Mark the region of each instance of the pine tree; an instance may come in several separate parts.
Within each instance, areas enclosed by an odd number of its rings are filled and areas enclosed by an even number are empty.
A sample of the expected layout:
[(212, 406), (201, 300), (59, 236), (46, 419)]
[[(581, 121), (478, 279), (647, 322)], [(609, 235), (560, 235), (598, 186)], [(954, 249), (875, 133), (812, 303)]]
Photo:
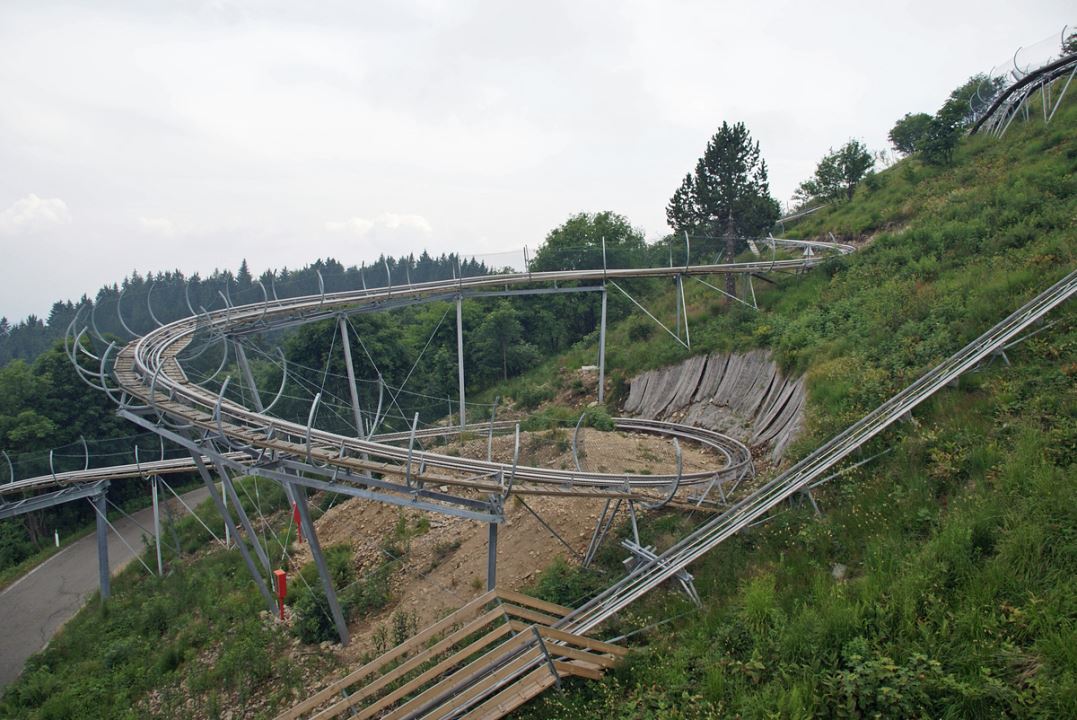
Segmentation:
[(243, 259), (237, 273), (236, 278), (237, 284), (239, 289), (242, 290), (249, 288), (253, 281), (252, 274), (250, 273), (247, 261)]
[[(714, 238), (727, 231), (731, 222), (736, 234), (742, 238), (762, 235), (769, 230), (780, 214), (779, 203), (770, 195), (766, 163), (761, 157), (759, 143), (754, 141), (743, 123), (731, 125), (725, 122), (709, 141), (703, 155), (697, 162), (694, 172), (686, 175), (667, 206), (667, 221), (677, 233), (700, 234)], [(716, 250), (716, 242), (702, 243), (705, 250)], [(746, 243), (739, 239), (735, 248), (738, 252)]]

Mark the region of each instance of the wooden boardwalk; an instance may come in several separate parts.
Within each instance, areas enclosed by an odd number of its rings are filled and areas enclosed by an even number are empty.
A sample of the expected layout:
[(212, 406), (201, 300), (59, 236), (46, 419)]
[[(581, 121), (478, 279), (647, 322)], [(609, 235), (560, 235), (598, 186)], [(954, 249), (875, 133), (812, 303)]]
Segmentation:
[(323, 719), (339, 717), (388, 720), (434, 717), (443, 718), (493, 719), (502, 717), (568, 676), (598, 679), (626, 653), (626, 649), (554, 628), (571, 609), (509, 591), (496, 589), (486, 593), (285, 712), (276, 720)]

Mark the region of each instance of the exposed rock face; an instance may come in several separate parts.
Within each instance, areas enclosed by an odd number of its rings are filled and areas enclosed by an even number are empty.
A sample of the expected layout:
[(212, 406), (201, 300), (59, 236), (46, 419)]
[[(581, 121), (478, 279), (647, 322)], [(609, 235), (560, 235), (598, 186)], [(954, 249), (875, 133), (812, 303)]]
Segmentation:
[(624, 408), (626, 414), (654, 419), (671, 420), (708, 428), (730, 435), (753, 447), (766, 447), (772, 460), (779, 461), (788, 445), (797, 437), (802, 426), (805, 392), (802, 379), (790, 379), (783, 376), (767, 350), (754, 350), (747, 353), (721, 354), (693, 357), (677, 365), (646, 372), (631, 379), (629, 395)]

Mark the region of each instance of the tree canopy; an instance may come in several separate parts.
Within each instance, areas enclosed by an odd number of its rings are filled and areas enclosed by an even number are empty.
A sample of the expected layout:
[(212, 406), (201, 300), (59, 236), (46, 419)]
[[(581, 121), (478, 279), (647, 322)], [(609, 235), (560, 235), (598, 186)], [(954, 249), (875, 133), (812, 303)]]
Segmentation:
[(738, 237), (763, 236), (780, 216), (780, 205), (770, 194), (766, 162), (761, 157), (759, 143), (754, 141), (743, 123), (729, 124), (724, 122), (709, 141), (693, 172), (687, 173), (666, 207), (668, 224), (678, 233), (707, 236), (712, 240), (703, 243), (703, 252), (713, 252), (717, 247), (717, 236), (731, 228)]
[(823, 200), (851, 199), (857, 185), (873, 167), (875, 159), (864, 143), (852, 138), (836, 151), (832, 149), (820, 160), (812, 178), (801, 183), (796, 194), (805, 199), (813, 198)]
[(932, 116), (926, 113), (906, 113), (902, 118), (898, 120), (890, 131), (888, 137), (895, 150), (906, 155), (910, 155), (916, 151), (925, 136), (932, 121)]
[(633, 227), (625, 216), (609, 211), (594, 213), (577, 213), (547, 234), (545, 241), (535, 254), (530, 266), (532, 271), (592, 269), (603, 267), (603, 241), (605, 245), (607, 267), (629, 267), (645, 256), (646, 242), (641, 231)]
[(907, 114), (897, 122), (890, 132), (890, 139), (896, 149), (906, 154), (918, 152), (924, 161), (930, 164), (941, 165), (949, 163), (962, 133), (992, 102), (1004, 85), (1004, 78), (994, 78), (978, 73), (953, 90), (933, 117), (920, 113), (913, 115)]
[(475, 352), (479, 367), (482, 372), (504, 380), (529, 368), (539, 360), (541, 354), (536, 347), (524, 340), (524, 328), (520, 321), (520, 316), (512, 303), (502, 300), (496, 304), (492, 311), (487, 313), (477, 329), (475, 344)]

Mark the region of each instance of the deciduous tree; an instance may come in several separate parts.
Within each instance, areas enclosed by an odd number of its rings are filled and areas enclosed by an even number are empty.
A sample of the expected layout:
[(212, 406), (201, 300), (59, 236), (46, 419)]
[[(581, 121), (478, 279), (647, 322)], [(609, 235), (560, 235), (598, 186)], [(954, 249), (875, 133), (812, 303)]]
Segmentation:
[(817, 166), (814, 176), (800, 185), (796, 194), (805, 199), (813, 198), (824, 200), (851, 199), (857, 185), (874, 166), (874, 156), (860, 140), (852, 139), (836, 151), (832, 149), (821, 160)]
[(914, 153), (918, 148), (927, 131), (933, 117), (926, 113), (907, 113), (897, 121), (889, 133), (889, 139), (895, 150), (906, 155)]
[(644, 256), (646, 242), (641, 231), (633, 227), (625, 217), (609, 210), (597, 213), (578, 213), (550, 232), (531, 262), (531, 271), (591, 269), (603, 267), (603, 242), (605, 243), (606, 261), (608, 267), (628, 267)]

